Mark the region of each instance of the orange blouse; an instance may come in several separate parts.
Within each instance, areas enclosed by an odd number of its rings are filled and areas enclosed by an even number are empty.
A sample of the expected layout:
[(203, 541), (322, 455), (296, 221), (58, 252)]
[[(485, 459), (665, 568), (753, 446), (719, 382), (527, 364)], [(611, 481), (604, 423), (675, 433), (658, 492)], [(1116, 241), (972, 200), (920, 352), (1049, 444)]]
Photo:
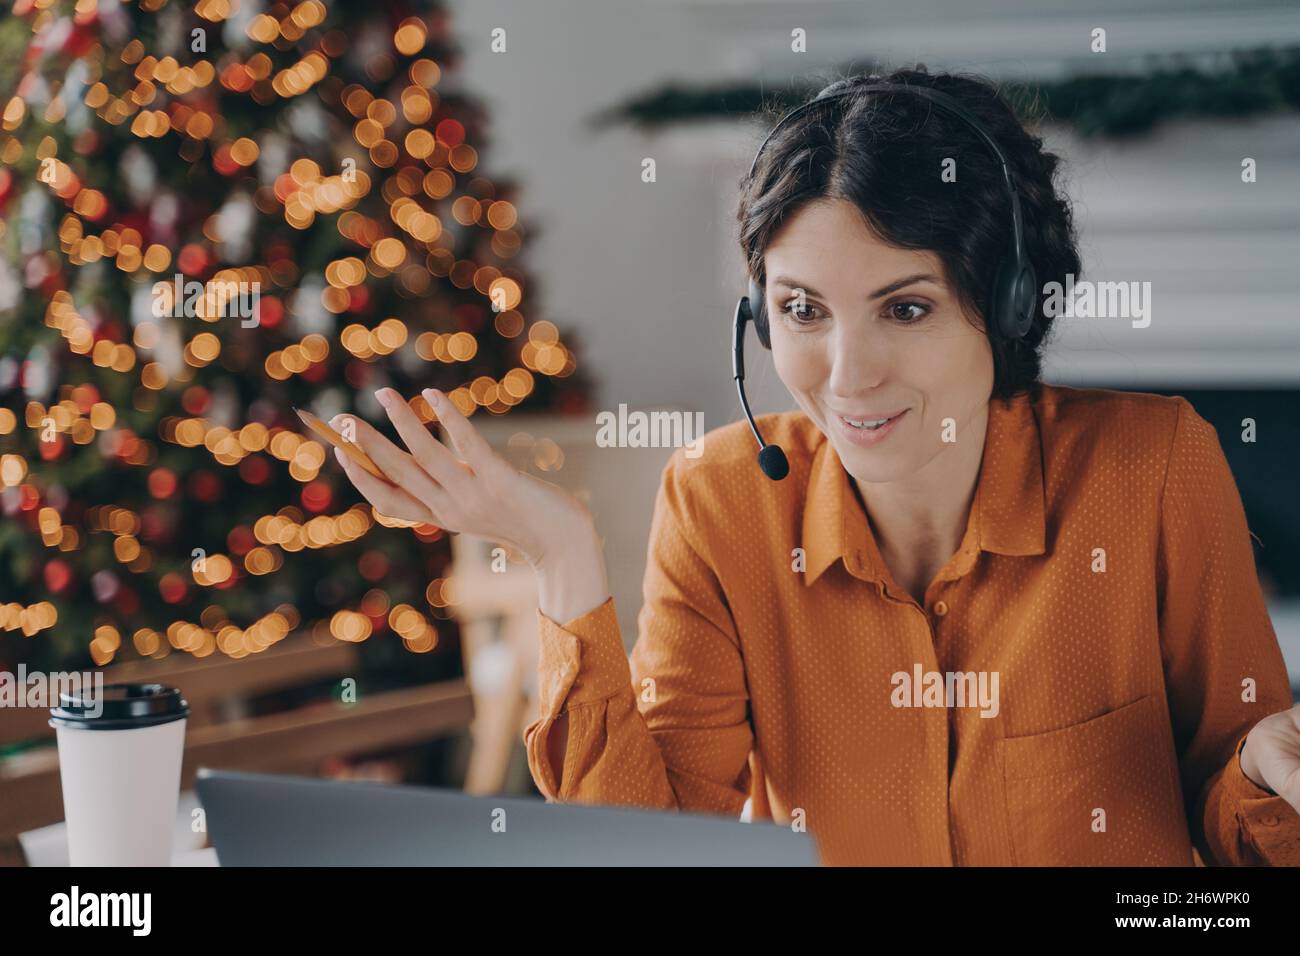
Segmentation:
[[(568, 622), (555, 622), (540, 611), (540, 716), (523, 732), (531, 774), (547, 800), (720, 813), (807, 827), (827, 865), (1191, 865), (1194, 849), (1209, 864), (1300, 865), (1300, 817), (1285, 801), (1244, 777), (1236, 753), (1257, 721), (1292, 705), (1288, 676), (1259, 585), (1244, 510), (1216, 434), (1183, 397), (1042, 385), (1032, 394), (991, 402), (980, 475), (962, 544), (927, 588), (923, 605), (897, 585), (881, 558), (865, 508), (831, 443), (800, 410), (759, 417), (761, 432), (786, 450), (792, 471), (775, 483), (758, 471), (752, 434), (743, 420), (711, 431), (697, 459), (673, 452), (657, 494), (636, 646), (627, 658), (612, 600)], [(569, 715), (564, 767), (550, 766), (546, 738), (559, 714)]]

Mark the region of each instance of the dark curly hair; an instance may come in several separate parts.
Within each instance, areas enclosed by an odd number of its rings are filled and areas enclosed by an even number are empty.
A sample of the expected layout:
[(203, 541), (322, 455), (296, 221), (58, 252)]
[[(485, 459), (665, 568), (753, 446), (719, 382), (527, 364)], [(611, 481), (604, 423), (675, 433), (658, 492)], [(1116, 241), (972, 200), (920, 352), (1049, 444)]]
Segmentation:
[[(965, 122), (920, 96), (877, 91), (832, 100), (791, 120), (767, 144), (752, 177), (742, 181), (738, 213), (739, 239), (751, 277), (765, 283), (763, 254), (782, 224), (808, 202), (825, 198), (843, 198), (859, 208), (874, 232), (885, 242), (903, 248), (936, 252), (965, 309), (983, 318), (998, 264), (1011, 235), (1011, 206), (998, 162), (984, 141)], [(990, 334), (994, 363), (993, 398), (1006, 398), (1029, 389), (1040, 379), (1042, 350), (1053, 320), (1044, 310), (1043, 285), (1081, 272), (1071, 207), (1054, 182), (1060, 157), (1044, 150), (1041, 138), (1028, 132), (1009, 105), (989, 82), (972, 76), (928, 72), (924, 64), (883, 75), (860, 75), (837, 80), (818, 95), (877, 82), (928, 87), (956, 98), (985, 125), (1006, 156), (1021, 202), (1027, 250), (1037, 274), (1039, 293), (1032, 326), (1023, 340), (1009, 341)], [(940, 180), (941, 160), (957, 158), (958, 174), (955, 183)]]

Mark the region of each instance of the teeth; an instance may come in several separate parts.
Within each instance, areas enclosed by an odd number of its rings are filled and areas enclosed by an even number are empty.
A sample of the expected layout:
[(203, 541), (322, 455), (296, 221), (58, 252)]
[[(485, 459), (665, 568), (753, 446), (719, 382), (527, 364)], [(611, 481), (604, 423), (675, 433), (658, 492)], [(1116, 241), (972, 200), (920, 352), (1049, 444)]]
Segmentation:
[(844, 420), (854, 427), (859, 428), (877, 429), (890, 420), (889, 418), (869, 421), (863, 420), (854, 420), (845, 418)]

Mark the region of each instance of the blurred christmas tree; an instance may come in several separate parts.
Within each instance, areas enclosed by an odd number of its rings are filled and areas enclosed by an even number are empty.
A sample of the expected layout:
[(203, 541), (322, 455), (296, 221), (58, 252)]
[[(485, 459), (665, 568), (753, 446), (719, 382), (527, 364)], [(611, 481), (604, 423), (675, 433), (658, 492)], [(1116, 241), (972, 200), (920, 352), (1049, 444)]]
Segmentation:
[[(429, 4), (340, 0), (263, 5), (252, 0), (18, 1), (0, 29), (0, 504), (0, 666), (78, 667), (136, 655), (256, 653), (294, 630), (356, 641), (391, 629), (386, 645), (401, 654), (444, 649), (453, 626), (441, 587), (451, 552), (444, 531), (381, 519), (356, 494), (321, 444), (306, 437), (290, 406), (308, 407), (326, 419), (343, 410), (386, 424), (372, 392), (388, 384), (410, 398), (430, 384), (444, 389), (466, 413), (502, 414), (517, 406), (581, 411), (589, 394), (570, 347), (528, 307), (537, 289), (514, 264), (524, 241), (509, 185), (481, 174), (482, 110), (448, 82), (458, 59), (443, 8)], [(417, 396), (412, 406), (429, 422), (429, 407)]]

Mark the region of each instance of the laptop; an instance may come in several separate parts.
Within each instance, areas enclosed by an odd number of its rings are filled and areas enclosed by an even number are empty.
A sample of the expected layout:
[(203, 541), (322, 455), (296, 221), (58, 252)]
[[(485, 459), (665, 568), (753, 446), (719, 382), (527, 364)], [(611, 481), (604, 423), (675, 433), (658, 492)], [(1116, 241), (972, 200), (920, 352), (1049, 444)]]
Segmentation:
[(561, 804), (521, 797), (471, 795), (446, 789), (199, 769), (195, 786), (205, 813), (209, 837), (222, 866), (815, 866), (819, 862), (812, 836), (766, 822), (743, 822), (719, 816), (566, 803)]

